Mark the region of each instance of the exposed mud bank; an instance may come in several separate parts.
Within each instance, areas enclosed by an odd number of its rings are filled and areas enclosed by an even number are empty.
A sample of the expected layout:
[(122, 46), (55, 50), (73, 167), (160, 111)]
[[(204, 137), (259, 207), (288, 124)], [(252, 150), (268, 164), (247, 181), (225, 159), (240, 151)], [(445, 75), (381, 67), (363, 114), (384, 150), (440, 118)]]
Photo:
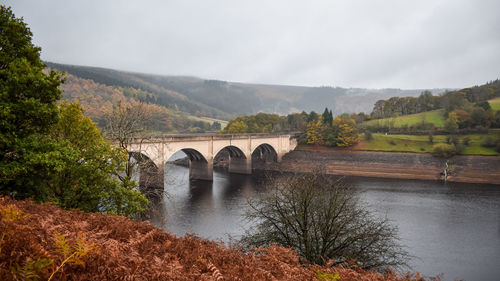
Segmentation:
[(254, 169), (269, 170), (276, 170), (290, 172), (311, 172), (315, 167), (323, 166), (328, 174), (388, 178), (431, 180), (444, 180), (444, 170), (447, 162), (449, 167), (447, 180), (457, 182), (495, 184), (500, 184), (500, 156), (455, 156), (447, 160), (433, 156), (429, 154), (389, 152), (369, 152), (322, 148), (312, 148), (293, 151), (285, 155), (281, 163), (269, 163), (254, 165)]

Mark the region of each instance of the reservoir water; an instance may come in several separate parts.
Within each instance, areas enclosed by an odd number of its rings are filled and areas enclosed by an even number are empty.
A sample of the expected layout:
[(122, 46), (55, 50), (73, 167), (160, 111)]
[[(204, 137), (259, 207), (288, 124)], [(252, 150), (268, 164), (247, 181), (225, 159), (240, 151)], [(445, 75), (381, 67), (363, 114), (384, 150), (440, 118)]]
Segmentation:
[[(472, 281), (500, 280), (500, 186), (475, 184), (442, 183), (425, 181), (360, 178), (345, 178), (357, 189), (361, 191), (361, 198), (368, 208), (380, 216), (389, 218), (399, 229), (400, 236), (409, 253), (414, 257), (411, 261), (411, 271), (418, 271), (427, 276), (435, 276), (443, 272), (445, 280), (462, 279)], [(188, 168), (174, 165), (166, 165), (165, 189), (169, 195), (165, 197), (159, 213), (152, 218), (152, 223), (164, 227), (166, 231), (172, 232), (182, 236), (188, 232), (196, 234), (200, 237), (227, 242), (231, 237), (237, 239), (243, 234), (246, 227), (250, 227), (242, 216), (245, 211), (247, 198), (267, 190), (260, 184), (262, 175), (246, 175), (230, 174), (222, 169), (214, 169), (214, 182), (196, 181), (189, 181)]]

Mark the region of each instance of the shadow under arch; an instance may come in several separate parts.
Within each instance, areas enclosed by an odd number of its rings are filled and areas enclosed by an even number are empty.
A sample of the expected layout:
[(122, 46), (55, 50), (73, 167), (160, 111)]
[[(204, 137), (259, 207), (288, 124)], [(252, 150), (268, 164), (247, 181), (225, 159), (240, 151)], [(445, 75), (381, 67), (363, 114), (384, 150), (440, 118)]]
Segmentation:
[(144, 168), (158, 169), (158, 166), (146, 155), (140, 152), (136, 152), (132, 151), (130, 152), (129, 153), (129, 158), (133, 158), (137, 163), (141, 163), (144, 164)]
[[(191, 181), (191, 179), (202, 180), (206, 180), (211, 181), (213, 178), (213, 162), (206, 159), (200, 152), (195, 149), (189, 148), (184, 148), (179, 150), (186, 154), (188, 159), (189, 159), (188, 163), (189, 169), (189, 177)], [(176, 152), (174, 155), (178, 153)]]
[(217, 152), (214, 158), (216, 158), (218, 155), (226, 153), (229, 154), (230, 157), (237, 158), (246, 158), (245, 153), (239, 148), (237, 146), (229, 145), (230, 146), (226, 146)]
[(252, 170), (251, 158), (246, 155), (241, 149), (235, 146), (230, 145), (223, 148), (215, 155), (214, 160), (214, 165), (218, 167), (228, 168), (229, 173), (246, 174), (251, 174)]
[(190, 161), (202, 161), (207, 162), (207, 161), (203, 155), (201, 153), (194, 149), (190, 148), (183, 148), (185, 149), (181, 149), (188, 157)]
[(254, 167), (258, 167), (260, 165), (264, 165), (267, 163), (274, 162), (278, 162), (278, 155), (275, 149), (270, 145), (266, 143), (265, 143), (256, 147), (252, 153), (252, 164)]

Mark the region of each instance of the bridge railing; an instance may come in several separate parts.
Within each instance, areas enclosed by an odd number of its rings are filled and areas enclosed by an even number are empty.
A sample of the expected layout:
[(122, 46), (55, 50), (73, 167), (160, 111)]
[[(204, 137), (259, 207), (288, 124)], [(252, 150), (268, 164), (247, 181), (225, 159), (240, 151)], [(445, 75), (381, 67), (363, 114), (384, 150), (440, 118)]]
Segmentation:
[(234, 134), (212, 134), (200, 133), (178, 134), (149, 134), (134, 138), (132, 138), (132, 142), (134, 142), (133, 140), (144, 142), (159, 140), (172, 139), (182, 139), (197, 140), (195, 139), (205, 140), (209, 138), (218, 139), (243, 139), (251, 137), (260, 138), (270, 137), (289, 136), (290, 138), (294, 138), (301, 133), (297, 132), (293, 132), (289, 133), (256, 133)]

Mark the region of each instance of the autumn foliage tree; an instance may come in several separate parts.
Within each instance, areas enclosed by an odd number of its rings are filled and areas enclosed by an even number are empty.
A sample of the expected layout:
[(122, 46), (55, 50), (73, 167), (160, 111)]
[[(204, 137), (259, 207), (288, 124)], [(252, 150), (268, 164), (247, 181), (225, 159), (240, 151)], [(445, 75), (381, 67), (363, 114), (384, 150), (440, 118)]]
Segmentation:
[(322, 126), (322, 122), (319, 118), (318, 121), (312, 121), (307, 124), (306, 135), (307, 144), (310, 144), (319, 145), (323, 144)]
[[(356, 122), (346, 114), (335, 117), (331, 123), (324, 123), (323, 115), (319, 117), (318, 121), (312, 121), (307, 124), (306, 135), (307, 144), (313, 144), (331, 146), (350, 146), (356, 144), (359, 140)], [(325, 114), (327, 115), (328, 110), (325, 108)]]
[(355, 121), (350, 118), (338, 116), (333, 121), (333, 127), (338, 129), (338, 133), (337, 144), (339, 146), (351, 146), (357, 143), (359, 139)]
[(237, 121), (230, 124), (225, 128), (223, 132), (228, 134), (232, 134), (247, 133), (248, 131), (248, 126), (245, 122), (241, 121)]

